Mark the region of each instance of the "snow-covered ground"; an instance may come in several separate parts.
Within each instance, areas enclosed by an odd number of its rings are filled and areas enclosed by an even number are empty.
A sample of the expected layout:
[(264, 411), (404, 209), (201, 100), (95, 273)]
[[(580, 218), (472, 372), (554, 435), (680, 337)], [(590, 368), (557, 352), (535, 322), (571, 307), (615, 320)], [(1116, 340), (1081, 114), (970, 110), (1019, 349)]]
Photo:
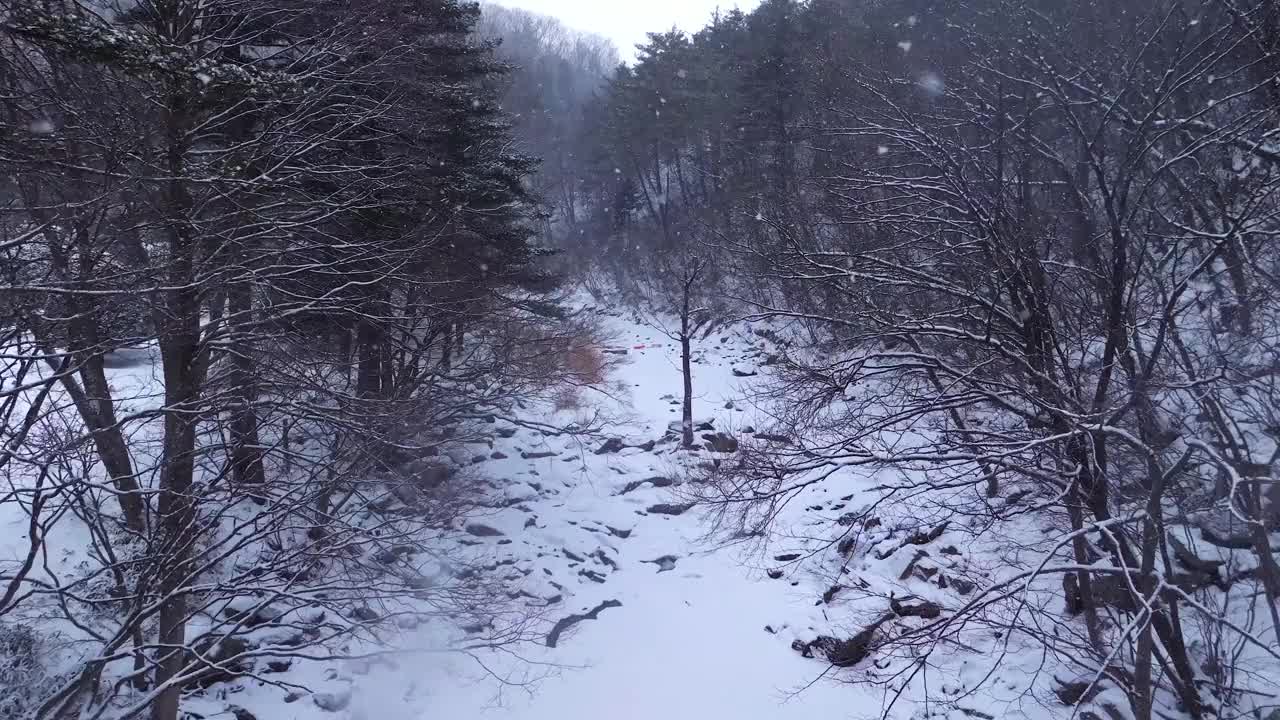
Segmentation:
[[(802, 543), (761, 549), (719, 548), (709, 541), (700, 509), (670, 515), (684, 503), (679, 484), (685, 465), (713, 458), (711, 452), (688, 453), (664, 435), (680, 415), (679, 347), (647, 325), (613, 314), (603, 318), (618, 364), (602, 392), (589, 393), (579, 413), (603, 411), (620, 420), (604, 433), (630, 447), (597, 453), (603, 443), (516, 426), (496, 427), (489, 459), (480, 467), (494, 481), (495, 507), (471, 518), (458, 543), (516, 581), (524, 602), (541, 618), (535, 626), (541, 643), (459, 652), (469, 637), (431, 623), (402, 631), (386, 660), (295, 664), (272, 685), (246, 678), (187, 699), (183, 707), (208, 718), (239, 707), (258, 718), (342, 717), (396, 720), (493, 717), (517, 720), (613, 718), (738, 718), (742, 720), (879, 715), (884, 693), (850, 684), (850, 671), (832, 672), (826, 662), (801, 657), (790, 644), (842, 626), (816, 603), (826, 582), (787, 557), (811, 550)], [(713, 333), (697, 345), (694, 417), (735, 435), (759, 421), (750, 402), (755, 370), (768, 344), (739, 326)], [(545, 639), (560, 620), (596, 609), (595, 617), (568, 625), (551, 648)], [(296, 692), (291, 685), (306, 685), (315, 695)]]
[[(822, 636), (849, 639), (886, 611), (885, 598), (913, 595), (947, 609), (974, 597), (1017, 547), (974, 547), (953, 527), (928, 540), (929, 551), (879, 552), (876, 547), (904, 547), (900, 528), (919, 528), (928, 518), (882, 516), (884, 528), (864, 530), (856, 554), (834, 548), (845, 515), (860, 508), (879, 479), (868, 469), (842, 468), (838, 480), (813, 486), (787, 505), (768, 544), (724, 547), (710, 541), (702, 508), (689, 508), (682, 483), (690, 467), (716, 458), (716, 453), (682, 451), (667, 433), (680, 416), (679, 347), (659, 332), (618, 312), (599, 311), (617, 364), (605, 385), (584, 395), (582, 406), (548, 417), (545, 410), (529, 410), (526, 424), (497, 421), (486, 441), (458, 452), (488, 478), (493, 492), (488, 507), (464, 520), (448, 542), (510, 583), (513, 598), (533, 617), (534, 642), (485, 647), (489, 630), (447, 627), (441, 620), (401, 623), (391, 652), (375, 659), (296, 662), (279, 672), (263, 672), (190, 694), (183, 709), (202, 718), (413, 720), (424, 719), (593, 720), (600, 717), (650, 720), (862, 718), (887, 714), (897, 718), (1044, 718), (1049, 707), (1072, 713), (1052, 696), (1055, 664), (1035, 647), (1020, 646), (999, 632), (971, 632), (955, 647), (928, 657), (929, 672), (912, 675), (916, 656), (872, 657), (842, 669), (792, 648)], [(767, 408), (756, 408), (755, 394), (768, 374), (773, 333), (741, 323), (713, 331), (696, 345), (694, 417), (743, 440), (768, 425)], [(610, 417), (602, 436), (589, 440), (544, 429), (570, 423), (576, 414)], [(117, 372), (112, 382), (132, 383), (133, 404), (146, 405), (149, 380), (146, 362)], [(919, 617), (894, 617), (881, 630), (901, 634), (924, 622)], [(21, 517), (0, 518), (0, 532), (19, 538)], [(76, 563), (75, 549), (68, 546), (63, 562)]]
[[(712, 549), (696, 509), (675, 516), (647, 510), (657, 504), (680, 504), (679, 492), (646, 482), (627, 493), (629, 484), (654, 478), (678, 478), (684, 454), (669, 442), (649, 451), (633, 447), (612, 454), (522, 429), (499, 448), (511, 457), (485, 467), (493, 475), (537, 490), (533, 498), (481, 520), (504, 534), (483, 539), (497, 559), (526, 572), (530, 594), (558, 600), (546, 612), (548, 623), (614, 601), (621, 604), (574, 625), (553, 648), (524, 648), (521, 659), (500, 654), (480, 655), (488, 667), (516, 684), (504, 687), (471, 657), (405, 654), (395, 670), (380, 670), (355, 681), (350, 712), (360, 718), (509, 718), (523, 720), (601, 718), (810, 718), (836, 709), (877, 711), (880, 697), (839, 682), (815, 682), (827, 666), (791, 651), (790, 643), (823, 622), (812, 585), (786, 576), (771, 580), (759, 555)], [(679, 415), (679, 347), (643, 325), (611, 317), (613, 334), (628, 353), (614, 378), (627, 390), (632, 420), (611, 433), (631, 444), (660, 438)], [(749, 380), (731, 372), (750, 350), (742, 333), (717, 334), (703, 342), (695, 372), (695, 418), (714, 418), (716, 428), (734, 429), (750, 424)], [(429, 630), (422, 636), (406, 635), (401, 645), (407, 650), (430, 645)], [(553, 457), (524, 461), (519, 452), (557, 452)]]

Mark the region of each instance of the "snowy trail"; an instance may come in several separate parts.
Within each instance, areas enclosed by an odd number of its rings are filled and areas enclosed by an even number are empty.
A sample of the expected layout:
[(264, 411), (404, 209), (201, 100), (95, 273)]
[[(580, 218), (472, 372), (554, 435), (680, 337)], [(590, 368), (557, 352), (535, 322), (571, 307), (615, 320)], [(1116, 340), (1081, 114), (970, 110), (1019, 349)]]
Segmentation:
[[(674, 516), (643, 512), (652, 504), (675, 501), (669, 490), (647, 486), (619, 495), (628, 482), (673, 474), (672, 445), (660, 445), (653, 453), (631, 448), (616, 454), (595, 455), (592, 448), (561, 448), (554, 437), (530, 448), (527, 430), (510, 437), (510, 457), (485, 468), (494, 475), (535, 481), (548, 492), (482, 520), (507, 536), (488, 539), (498, 557), (508, 553), (533, 583), (552, 582), (563, 599), (547, 614), (549, 619), (587, 611), (608, 599), (622, 602), (573, 627), (555, 649), (535, 648), (528, 659), (554, 665), (550, 676), (530, 687), (502, 689), (468, 658), (436, 655), (402, 662), (397, 670), (373, 673), (355, 682), (351, 716), (373, 718), (509, 718), (513, 720), (574, 720), (592, 718), (807, 718), (842, 707), (850, 715), (877, 712), (880, 696), (823, 678), (825, 663), (803, 659), (788, 647), (795, 637), (813, 635), (805, 618), (824, 625), (811, 583), (769, 578), (755, 560), (732, 551), (707, 551), (697, 510)], [(633, 422), (614, 433), (627, 438), (659, 438), (679, 408), (664, 397), (680, 388), (677, 347), (651, 329), (618, 319), (613, 328), (630, 351), (617, 377), (630, 387)], [(740, 398), (744, 380), (733, 375), (732, 368), (752, 347), (744, 336), (708, 338), (696, 369), (695, 417), (715, 417), (717, 429), (749, 423), (749, 412), (723, 409), (727, 399)], [(546, 446), (562, 454), (532, 461), (520, 459), (518, 450), (539, 451)], [(655, 559), (676, 555), (675, 567), (664, 572)], [(495, 667), (518, 671), (520, 664), (494, 657)], [(580, 574), (585, 569), (604, 579), (602, 583)], [(617, 567), (598, 560), (602, 551)], [(631, 532), (624, 540), (609, 531)]]

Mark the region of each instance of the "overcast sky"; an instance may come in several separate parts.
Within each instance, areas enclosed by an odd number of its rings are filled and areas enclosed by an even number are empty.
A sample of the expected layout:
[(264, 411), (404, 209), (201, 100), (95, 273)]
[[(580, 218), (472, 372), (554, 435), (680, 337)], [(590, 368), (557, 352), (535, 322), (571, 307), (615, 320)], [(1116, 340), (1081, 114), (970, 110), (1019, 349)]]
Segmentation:
[(735, 7), (748, 11), (756, 6), (760, 0), (495, 0), (498, 4), (525, 9), (560, 18), (569, 27), (602, 35), (613, 41), (623, 59), (629, 61), (634, 57), (634, 45), (646, 41), (646, 32), (669, 30), (673, 25), (689, 33), (703, 27), (716, 9), (729, 10)]

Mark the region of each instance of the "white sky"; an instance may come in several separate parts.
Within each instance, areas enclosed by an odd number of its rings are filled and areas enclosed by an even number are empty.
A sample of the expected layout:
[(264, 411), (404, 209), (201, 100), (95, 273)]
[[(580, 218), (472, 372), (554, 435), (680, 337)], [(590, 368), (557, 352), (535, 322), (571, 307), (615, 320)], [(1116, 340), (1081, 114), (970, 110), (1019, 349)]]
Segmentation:
[(613, 41), (621, 57), (628, 62), (634, 58), (634, 45), (646, 41), (646, 32), (663, 32), (674, 26), (691, 33), (706, 25), (711, 15), (718, 8), (725, 11), (738, 7), (745, 12), (757, 6), (760, 0), (495, 0), (498, 4), (524, 9), (559, 18), (569, 27), (602, 35)]

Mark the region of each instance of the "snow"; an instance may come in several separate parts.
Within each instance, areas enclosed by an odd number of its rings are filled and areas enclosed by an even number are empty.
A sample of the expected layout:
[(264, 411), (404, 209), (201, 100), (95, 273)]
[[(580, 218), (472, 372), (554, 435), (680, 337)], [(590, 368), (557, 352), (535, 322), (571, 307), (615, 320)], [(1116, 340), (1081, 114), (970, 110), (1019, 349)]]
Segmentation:
[[(493, 489), (483, 508), (460, 522), (451, 546), (415, 567), (423, 580), (447, 575), (450, 558), (471, 557), (511, 580), (531, 624), (518, 628), (536, 641), (504, 645), (502, 635), (470, 632), (436, 612), (399, 615), (390, 652), (372, 643), (347, 648), (358, 660), (297, 662), (260, 680), (244, 678), (184, 699), (184, 709), (207, 717), (224, 716), (231, 705), (263, 718), (415, 720), (432, 717), (516, 720), (689, 719), (778, 720), (880, 716), (904, 718), (1022, 717), (1049, 718), (1055, 665), (1047, 664), (1041, 648), (979, 627), (963, 636), (967, 649), (933, 653), (928, 670), (896, 698), (918, 657), (874, 657), (840, 670), (791, 649), (823, 635), (851, 638), (885, 609), (864, 599), (914, 596), (951, 608), (973, 599), (982, 587), (1028, 562), (1017, 545), (991, 535), (978, 544), (964, 527), (944, 528), (925, 559), (901, 545), (903, 534), (929, 521), (929, 508), (907, 507), (880, 515), (883, 526), (858, 533), (859, 552), (846, 557), (831, 546), (847, 516), (863, 507), (883, 478), (868, 467), (841, 467), (839, 479), (806, 489), (781, 511), (778, 536), (762, 546), (719, 547), (709, 541), (705, 513), (697, 507), (673, 515), (654, 506), (686, 504), (690, 467), (725, 454), (682, 451), (674, 434), (681, 426), (679, 347), (655, 329), (597, 308), (621, 364), (590, 406), (553, 413), (545, 407), (527, 409), (529, 424), (562, 426), (594, 412), (617, 420), (606, 430), (616, 447), (499, 420), (491, 444), (468, 444), (451, 458), (488, 478)], [(782, 328), (739, 323), (701, 339), (694, 345), (694, 421), (749, 442), (748, 426), (768, 430), (768, 408), (755, 406)], [(134, 413), (157, 406), (154, 351), (142, 348), (114, 357), (110, 378)], [(23, 550), (21, 515), (0, 517), (1, 559), (8, 560)], [(71, 526), (56, 542), (63, 567), (74, 567), (87, 543)], [(242, 595), (219, 607), (225, 615), (280, 612)], [(597, 612), (565, 629), (552, 649), (543, 641), (558, 620)], [(1029, 515), (1007, 531), (1039, 537), (1041, 529)], [(1027, 589), (1028, 601), (1061, 604), (1061, 596)], [(897, 618), (887, 631), (908, 632), (919, 619)], [(826, 595), (837, 586), (863, 587), (862, 596)], [(927, 580), (946, 575), (950, 589)], [(921, 436), (903, 431), (905, 443)], [(1072, 708), (1055, 705), (1064, 718)]]
[[(652, 453), (632, 451), (539, 459), (531, 463), (540, 485), (551, 491), (529, 499), (526, 482), (511, 484), (505, 493), (519, 492), (529, 513), (511, 507), (483, 521), (515, 537), (521, 565), (535, 568), (523, 589), (540, 598), (564, 594), (546, 615), (548, 620), (586, 612), (608, 600), (622, 603), (568, 629), (556, 648), (524, 648), (521, 660), (496, 653), (476, 659), (431, 650), (439, 631), (425, 626), (401, 639), (406, 655), (395, 669), (381, 668), (356, 682), (350, 707), (352, 718), (487, 717), (526, 720), (585, 720), (606, 714), (612, 718), (808, 718), (836, 707), (878, 707), (880, 694), (825, 680), (804, 690), (824, 673), (825, 664), (802, 658), (788, 646), (811, 625), (826, 623), (814, 609), (812, 589), (769, 578), (752, 555), (730, 549), (716, 551), (703, 542), (706, 533), (697, 510), (677, 516), (644, 513), (651, 504), (675, 501), (672, 489), (646, 485), (621, 495), (628, 481), (675, 475), (682, 458), (669, 443)], [(669, 399), (680, 390), (678, 349), (653, 330), (614, 318), (612, 333), (632, 345), (616, 380), (630, 389), (628, 424), (610, 430), (627, 441), (661, 438), (680, 408)], [(733, 412), (722, 409), (725, 397), (741, 397), (743, 379), (733, 375), (735, 349), (728, 347), (706, 353), (695, 367), (695, 416), (701, 423)], [(511, 458), (488, 467), (502, 475), (528, 473), (530, 464), (508, 449)], [(604, 583), (574, 577), (574, 565), (601, 573)], [(618, 566), (615, 571), (592, 556), (601, 552)], [(503, 687), (492, 678), (492, 670), (516, 685)], [(523, 431), (505, 442), (521, 445)], [(607, 530), (629, 532), (625, 540)]]

